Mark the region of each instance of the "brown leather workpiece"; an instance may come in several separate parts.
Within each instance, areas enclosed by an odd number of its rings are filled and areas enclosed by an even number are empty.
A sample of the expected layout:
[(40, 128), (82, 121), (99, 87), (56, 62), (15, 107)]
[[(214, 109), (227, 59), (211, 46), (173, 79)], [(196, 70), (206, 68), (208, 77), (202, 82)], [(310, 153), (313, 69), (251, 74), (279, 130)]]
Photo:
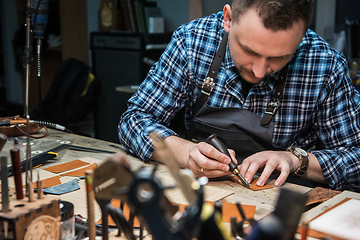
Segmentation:
[(86, 167), (76, 170), (59, 175), (62, 176), (71, 176), (76, 177), (85, 176), (85, 172), (88, 170), (95, 170), (97, 168), (98, 164), (96, 163), (92, 163), (92, 164)]
[[(256, 185), (257, 179), (253, 179), (251, 183), (251, 186), (249, 188), (254, 191), (262, 190), (267, 189), (275, 187), (274, 186), (267, 184), (263, 185), (265, 186), (260, 187)], [(228, 178), (233, 182), (238, 183), (239, 185), (243, 185), (242, 184), (238, 182), (238, 180), (236, 176), (232, 176)]]

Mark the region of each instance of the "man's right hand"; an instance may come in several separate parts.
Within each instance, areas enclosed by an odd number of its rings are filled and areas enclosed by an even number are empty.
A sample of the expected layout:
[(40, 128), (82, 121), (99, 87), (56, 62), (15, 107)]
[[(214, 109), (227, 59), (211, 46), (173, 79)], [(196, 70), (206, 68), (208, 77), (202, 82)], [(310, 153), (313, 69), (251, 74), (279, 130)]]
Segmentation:
[[(179, 167), (191, 169), (196, 177), (200, 177), (205, 176), (211, 178), (219, 177), (230, 174), (228, 165), (230, 161), (229, 157), (219, 151), (209, 144), (202, 142), (198, 143), (194, 143), (176, 136), (169, 136), (164, 140), (167, 146), (177, 161), (179, 165)], [(155, 150), (151, 158), (151, 159), (156, 160), (163, 162), (163, 160), (159, 158), (156, 149)], [(235, 151), (229, 150), (231, 156), (234, 162), (237, 163), (235, 156)]]

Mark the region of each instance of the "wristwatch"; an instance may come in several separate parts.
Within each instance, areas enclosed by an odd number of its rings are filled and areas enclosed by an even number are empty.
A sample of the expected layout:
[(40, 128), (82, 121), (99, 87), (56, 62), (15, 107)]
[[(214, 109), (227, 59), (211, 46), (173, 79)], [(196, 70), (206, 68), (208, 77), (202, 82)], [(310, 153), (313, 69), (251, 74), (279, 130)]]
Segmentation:
[(298, 147), (292, 146), (290, 146), (287, 150), (287, 151), (292, 152), (295, 156), (299, 158), (300, 164), (299, 168), (296, 169), (292, 174), (292, 176), (297, 177), (302, 177), (306, 171), (308, 167), (309, 161), (308, 153), (304, 150)]

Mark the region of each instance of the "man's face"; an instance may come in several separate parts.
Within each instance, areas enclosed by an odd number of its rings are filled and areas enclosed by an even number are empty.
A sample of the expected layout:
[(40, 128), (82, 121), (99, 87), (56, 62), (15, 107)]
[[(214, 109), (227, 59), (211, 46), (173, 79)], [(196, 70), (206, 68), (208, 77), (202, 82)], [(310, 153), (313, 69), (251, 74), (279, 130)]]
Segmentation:
[(264, 27), (263, 23), (255, 9), (250, 9), (242, 15), (237, 22), (231, 20), (231, 9), (229, 5), (224, 6), (224, 17), (225, 23), (224, 27), (225, 31), (229, 33), (228, 40), (230, 53), (233, 61), (240, 75), (247, 81), (254, 84), (259, 82), (265, 77), (280, 70), (288, 62), (299, 45), (304, 34), (304, 25), (302, 21), (295, 23), (290, 29), (277, 31), (275, 32)]

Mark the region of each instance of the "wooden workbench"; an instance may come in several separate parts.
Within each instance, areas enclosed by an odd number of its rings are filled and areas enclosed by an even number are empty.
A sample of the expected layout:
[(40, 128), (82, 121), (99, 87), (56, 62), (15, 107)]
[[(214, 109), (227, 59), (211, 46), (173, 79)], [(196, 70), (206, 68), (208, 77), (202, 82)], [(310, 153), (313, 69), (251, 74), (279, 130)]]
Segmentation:
[[(246, 205), (252, 205), (256, 207), (254, 219), (259, 220), (273, 211), (276, 204), (280, 189), (277, 187), (256, 191), (251, 190), (229, 180), (210, 180), (208, 184), (210, 186), (229, 190), (234, 193), (222, 200), (224, 201), (234, 203), (239, 202)], [(73, 145), (116, 152), (124, 149), (120, 144), (112, 143), (96, 139), (49, 129), (48, 134), (45, 138), (50, 141), (64, 141)], [(59, 156), (38, 167), (35, 171), (39, 171), (42, 179), (46, 178), (45, 172), (43, 176), (43, 169), (47, 167), (75, 160), (76, 159), (93, 159), (98, 164), (100, 164), (108, 158), (111, 154), (103, 153), (96, 153), (83, 151), (67, 150), (66, 149), (59, 152)], [(80, 179), (79, 183), (81, 190), (59, 196), (62, 200), (72, 202), (75, 206), (75, 214), (80, 214), (87, 218), (86, 204), (85, 181)], [(127, 155), (127, 159), (129, 160), (132, 169), (135, 170), (140, 167), (153, 167), (153, 164), (149, 163), (145, 164), (137, 158)], [(285, 183), (281, 188), (287, 188), (300, 193), (305, 193), (312, 189), (310, 188), (289, 183)], [(158, 174), (163, 176), (172, 177), (164, 164), (158, 168)], [(95, 221), (101, 218), (99, 206), (96, 206), (95, 211)], [(266, 184), (273, 185), (274, 180), (270, 180)], [(34, 172), (34, 181), (36, 181), (36, 175)], [(35, 142), (42, 140), (31, 140)], [(10, 141), (6, 144), (12, 144)], [(41, 135), (42, 131), (38, 134)]]
[[(235, 203), (239, 201), (243, 204), (256, 206), (255, 217), (256, 220), (261, 218), (273, 211), (276, 204), (280, 188), (278, 187), (257, 191), (253, 191), (238, 184), (231, 181), (212, 181), (210, 180), (208, 184), (211, 186), (219, 187), (233, 191), (235, 193), (225, 198), (225, 200), (229, 202)], [(85, 147), (106, 150), (115, 152), (124, 149), (121, 145), (105, 141), (73, 134), (71, 134), (53, 130), (49, 130), (48, 139), (71, 141), (73, 145), (77, 145)], [(109, 154), (92, 153), (79, 151), (69, 151), (68, 153), (62, 156), (61, 162), (73, 160), (77, 158), (92, 157), (101, 160), (106, 160)], [(300, 193), (305, 193), (312, 189), (306, 187), (289, 183), (285, 183), (282, 187), (287, 188)], [(134, 169), (136, 169), (141, 166), (151, 166), (151, 164), (145, 164), (140, 160), (128, 154), (128, 159)], [(170, 176), (170, 175), (165, 166), (159, 168), (159, 173)], [(269, 180), (266, 184), (273, 185), (274, 180)]]

